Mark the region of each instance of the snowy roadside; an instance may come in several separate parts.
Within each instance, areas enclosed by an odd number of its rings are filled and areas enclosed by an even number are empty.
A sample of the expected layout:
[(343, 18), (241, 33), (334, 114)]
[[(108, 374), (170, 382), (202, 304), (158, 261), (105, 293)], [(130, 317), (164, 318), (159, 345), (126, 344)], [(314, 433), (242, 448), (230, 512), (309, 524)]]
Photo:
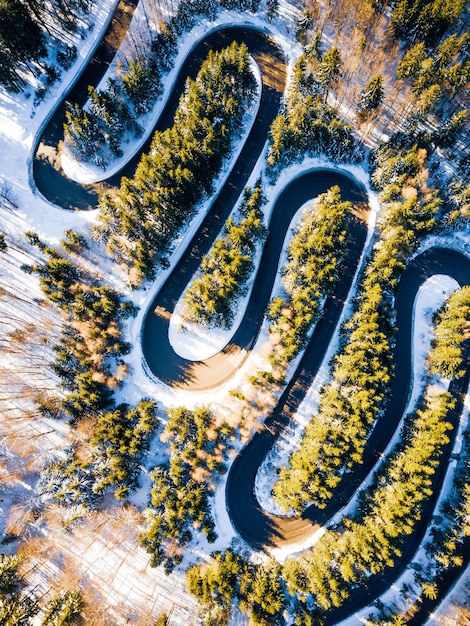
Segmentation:
[[(433, 542), (430, 523), (422, 540), (405, 570), (388, 590), (380, 596), (379, 600), (387, 607), (394, 607), (404, 615), (413, 605), (422, 592), (420, 587), (415, 578), (416, 571), (426, 571), (427, 566), (432, 568), (432, 563), (426, 551), (425, 545)], [(442, 488), (437, 499), (432, 518), (437, 521), (440, 516), (443, 503), (448, 499), (453, 487), (453, 479), (462, 445), (463, 434), (468, 426), (470, 411), (470, 398), (467, 390), (462, 414), (459, 424), (448, 466), (445, 475)], [(427, 346), (432, 339), (432, 324), (427, 320), (432, 319), (432, 312), (436, 304), (434, 297), (438, 300), (442, 297), (444, 302), (446, 298), (444, 294), (447, 289), (455, 290), (452, 286), (453, 280), (446, 277), (446, 283), (441, 292), (440, 285), (436, 283), (432, 284), (432, 278), (423, 285), (423, 293), (419, 294), (417, 299), (422, 299), (421, 307), (416, 306), (416, 317), (418, 321), (424, 318), (428, 321), (423, 340)], [(453, 601), (462, 603), (468, 596), (468, 586), (470, 565), (460, 575), (452, 588), (426, 622), (427, 626), (441, 622), (438, 616), (447, 614), (449, 606)], [(376, 610), (376, 606), (370, 605), (365, 607), (349, 618), (341, 622), (336, 626), (357, 626), (364, 623), (365, 619)], [(414, 347), (419, 344), (421, 333), (417, 332), (415, 327), (414, 338)], [(423, 382), (417, 379), (418, 372), (415, 372), (414, 382), (419, 385)], [(424, 362), (420, 364), (424, 369)], [(411, 410), (409, 405), (407, 411)]]
[[(164, 75), (162, 82), (163, 90), (161, 95), (150, 112), (136, 120), (145, 130), (141, 137), (130, 140), (122, 145), (124, 152), (123, 156), (115, 159), (104, 169), (94, 165), (80, 162), (73, 158), (66, 146), (61, 158), (63, 169), (67, 176), (80, 183), (90, 183), (105, 180), (115, 174), (138, 153), (149, 137), (153, 134), (155, 125), (171, 94), (172, 88), (183, 62), (187, 59), (198, 44), (211, 33), (224, 28), (239, 26), (254, 27), (274, 37), (286, 56), (290, 68), (300, 53), (300, 49), (287, 39), (288, 38), (273, 26), (268, 27), (265, 21), (254, 15), (248, 19), (244, 16), (229, 10), (221, 10), (214, 21), (204, 17), (198, 25), (182, 36), (179, 42), (179, 48), (171, 70)], [(115, 75), (117, 59), (114, 60), (96, 89), (105, 89), (107, 80)], [(143, 18), (138, 6), (131, 27), (137, 28), (138, 21)]]
[(78, 53), (77, 61), (68, 70), (63, 72), (59, 81), (51, 87), (43, 101), (34, 109), (33, 102), (34, 85), (28, 86), (23, 95), (10, 94), (0, 89), (0, 182), (9, 185), (17, 201), (18, 208), (16, 212), (25, 222), (24, 230), (30, 229), (39, 231), (52, 243), (57, 243), (62, 236), (65, 228), (73, 228), (82, 232), (93, 217), (88, 213), (76, 213), (62, 210), (58, 207), (47, 202), (35, 189), (31, 172), (34, 148), (41, 133), (40, 130), (51, 116), (58, 100), (73, 84), (77, 75), (88, 62), (108, 25), (118, 0), (96, 0), (93, 13), (93, 32), (83, 41), (78, 37), (71, 41), (77, 45)]

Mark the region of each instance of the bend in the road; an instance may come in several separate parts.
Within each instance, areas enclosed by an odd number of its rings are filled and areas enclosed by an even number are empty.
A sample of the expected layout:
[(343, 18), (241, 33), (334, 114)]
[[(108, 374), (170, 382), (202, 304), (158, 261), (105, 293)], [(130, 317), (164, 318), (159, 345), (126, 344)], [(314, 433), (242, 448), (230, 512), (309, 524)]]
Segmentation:
[[(367, 205), (367, 197), (361, 186), (348, 175), (337, 170), (323, 168), (305, 172), (289, 183), (278, 196), (271, 211), (269, 229), (244, 317), (228, 345), (216, 355), (203, 361), (193, 362), (177, 355), (169, 341), (169, 320), (186, 286), (199, 266), (202, 257), (209, 249), (230, 209), (223, 192), (217, 197), (212, 207), (216, 217), (205, 221), (186, 251), (155, 297), (145, 319), (143, 329), (143, 348), (146, 361), (154, 375), (167, 384), (195, 391), (207, 390), (219, 386), (232, 377), (249, 355), (259, 333), (265, 310), (270, 298), (283, 245), (291, 220), (299, 208), (306, 202), (325, 192), (335, 184), (341, 187), (343, 200), (350, 200), (357, 205)], [(359, 242), (354, 254), (361, 253), (362, 247)], [(243, 180), (238, 183), (241, 192), (245, 184)], [(354, 261), (349, 268), (356, 267)]]
[(31, 184), (50, 202), (61, 208), (72, 210), (79, 209), (86, 210), (95, 208), (99, 193), (104, 190), (106, 184), (82, 185), (66, 177), (61, 167), (60, 156), (60, 147), (64, 139), (65, 110), (67, 102), (77, 103), (83, 107), (88, 97), (88, 86), (92, 85), (96, 87), (104, 75), (120, 46), (128, 29), (139, 0), (120, 0), (104, 34), (91, 59), (81, 70), (71, 86), (59, 100), (35, 139), (32, 150), (33, 157), (32, 161)]
[[(247, 43), (251, 53), (260, 68), (263, 78), (263, 94), (265, 101), (258, 114), (256, 123), (266, 125), (269, 115), (274, 109), (269, 107), (269, 99), (277, 96), (276, 114), (286, 81), (286, 68), (284, 56), (279, 47), (271, 40), (270, 36), (249, 25), (221, 26), (216, 28), (193, 46), (179, 68), (170, 93), (150, 134), (138, 153), (122, 166), (119, 171), (107, 179), (97, 183), (83, 184), (75, 182), (66, 176), (61, 167), (59, 148), (64, 139), (63, 126), (65, 119), (66, 101), (76, 102), (83, 106), (87, 99), (88, 85), (97, 85), (107, 69), (109, 62), (109, 45), (102, 42), (88, 67), (90, 71), (83, 71), (73, 88), (58, 104), (52, 116), (36, 141), (33, 148), (32, 177), (37, 190), (50, 202), (62, 208), (73, 210), (88, 210), (96, 208), (100, 195), (103, 191), (118, 187), (123, 176), (133, 177), (142, 153), (149, 152), (153, 134), (157, 131), (163, 131), (172, 125), (175, 112), (188, 77), (194, 79), (210, 50), (219, 50), (229, 45), (234, 40)], [(257, 147), (249, 137), (244, 145), (246, 154)], [(138, 0), (132, 0), (133, 5), (137, 4)], [(264, 132), (260, 126), (259, 133)]]

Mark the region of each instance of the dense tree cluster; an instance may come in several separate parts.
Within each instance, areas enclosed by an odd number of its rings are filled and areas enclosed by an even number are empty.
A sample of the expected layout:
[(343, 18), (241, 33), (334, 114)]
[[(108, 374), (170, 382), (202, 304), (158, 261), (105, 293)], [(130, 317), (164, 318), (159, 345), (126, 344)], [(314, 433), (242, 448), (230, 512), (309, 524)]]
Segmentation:
[(29, 69), (33, 64), (35, 60), (45, 54), (44, 36), (38, 23), (26, 5), (16, 0), (2, 0), (0, 4), (1, 17), (0, 24), (0, 84), (12, 91), (17, 92), (23, 88), (26, 83), (22, 75), (21, 70)]
[(356, 519), (343, 519), (340, 527), (326, 532), (311, 551), (296, 561), (287, 562), (284, 568), (284, 576), (289, 591), (306, 598), (310, 592), (321, 611), (340, 606), (346, 601), (358, 584), (365, 584), (370, 574), (379, 574), (387, 567), (392, 567), (396, 557), (401, 555), (401, 548), (407, 536), (411, 534), (420, 518), (422, 505), (432, 493), (432, 477), (439, 462), (442, 447), (448, 442), (447, 432), (451, 426), (444, 420), (455, 402), (448, 392), (429, 394), (426, 399), (426, 406), (408, 418), (405, 424), (401, 442), (375, 477), (375, 483), (363, 498), (359, 514)]
[[(48, 299), (62, 309), (67, 320), (63, 327), (62, 337), (55, 349), (56, 359), (52, 367), (61, 380), (68, 393), (62, 403), (62, 409), (72, 422), (86, 415), (93, 415), (108, 407), (112, 401), (112, 392), (128, 370), (123, 363), (116, 368), (115, 360), (129, 352), (131, 346), (123, 341), (121, 325), (123, 320), (136, 313), (136, 307), (130, 302), (123, 300), (119, 294), (108, 286), (99, 285), (79, 271), (72, 261), (64, 257), (54, 248), (43, 244), (34, 233), (26, 233), (29, 241), (37, 245), (47, 258), (44, 262), (24, 268), (38, 274), (41, 288)], [(65, 247), (70, 244), (70, 238), (77, 240), (69, 234)]]
[(332, 187), (327, 193), (323, 194), (309, 207), (303, 212), (300, 223), (296, 229), (289, 244), (286, 263), (282, 270), (283, 280), (287, 296), (274, 298), (269, 305), (268, 314), (270, 321), (269, 333), (278, 338), (274, 359), (288, 365), (306, 344), (308, 332), (320, 313), (321, 300), (334, 288), (347, 234), (346, 225), (350, 203), (341, 201), (339, 187)]
[(117, 406), (113, 410), (99, 415), (93, 429), (91, 441), (90, 460), (83, 459), (84, 453), (77, 448), (70, 450), (67, 458), (49, 466), (42, 472), (35, 489), (45, 501), (53, 500), (65, 506), (93, 506), (98, 502), (98, 498), (112, 489), (117, 500), (125, 499), (138, 485), (139, 466), (148, 448), (157, 426), (156, 403), (148, 399), (143, 399), (133, 408), (123, 404)]
[(437, 315), (435, 336), (429, 358), (430, 373), (438, 373), (450, 378), (461, 378), (464, 374), (462, 367), (462, 342), (468, 333), (470, 318), (470, 287), (464, 287), (453, 294), (447, 301), (445, 306)]
[[(39, 411), (45, 415), (55, 417), (66, 416), (73, 425), (85, 418), (89, 424), (91, 453), (92, 458), (87, 459), (84, 451), (75, 447), (70, 450), (66, 459), (53, 464), (44, 470), (36, 487), (46, 501), (51, 499), (69, 506), (96, 504), (96, 497), (113, 488), (116, 499), (123, 499), (136, 488), (139, 465), (157, 428), (156, 405), (152, 400), (143, 399), (133, 408), (125, 404), (114, 406), (113, 392), (126, 376), (128, 369), (120, 357), (130, 352), (130, 345), (122, 340), (122, 322), (137, 311), (135, 306), (110, 287), (98, 284), (52, 247), (44, 245), (35, 233), (29, 231), (26, 235), (30, 243), (37, 245), (46, 258), (43, 262), (23, 267), (26, 271), (38, 273), (43, 294), (63, 311), (66, 320), (59, 341), (54, 348), (56, 358), (51, 367), (61, 380), (66, 393), (63, 398), (49, 398), (39, 405)], [(62, 247), (75, 253), (87, 246), (86, 241), (78, 234), (68, 230)]]
[[(446, 99), (451, 102), (465, 90), (470, 80), (470, 61), (468, 57), (469, 37), (468, 33), (464, 33), (460, 36), (453, 34), (446, 38), (435, 48), (429, 52), (423, 42), (418, 43), (407, 51), (397, 68), (397, 79), (411, 80), (411, 89), (415, 98), (414, 109), (412, 119), (417, 122), (425, 120), (429, 114), (433, 112), (439, 103)], [(441, 122), (438, 129), (430, 137), (435, 146), (448, 147), (452, 145), (459, 131), (466, 122), (466, 109), (455, 112), (455, 107), (454, 112), (446, 121), (445, 113), (441, 110)]]
[[(76, 30), (78, 17), (89, 10), (91, 0), (52, 0), (48, 2), (44, 0), (0, 0), (0, 84), (9, 90), (15, 92), (21, 91), (27, 84), (25, 73), (29, 71), (37, 72), (40, 68), (38, 64), (40, 58), (46, 54), (45, 41), (45, 34), (49, 35), (58, 26), (70, 31)], [(67, 61), (67, 55), (73, 54), (70, 47), (57, 56), (58, 60), (64, 67)], [(49, 80), (51, 80), (53, 68), (44, 64), (44, 70), (49, 72)]]
[(77, 105), (70, 105), (66, 113), (66, 121), (64, 125), (64, 135), (68, 146), (74, 157), (80, 160), (93, 159), (96, 164), (104, 166), (109, 159), (107, 155), (111, 154), (118, 157), (122, 156), (121, 141), (126, 134), (131, 133), (135, 136), (139, 136), (142, 131), (124, 98), (122, 89), (116, 79), (108, 79), (108, 90), (96, 90), (92, 87), (89, 87), (90, 112)]
[(1, 554), (0, 557), (0, 623), (6, 626), (28, 626), (31, 622), (31, 620), (38, 611), (38, 608), (34, 600), (22, 592), (23, 581), (18, 572), (21, 562), (21, 558), (15, 554), (13, 556)]
[(249, 615), (251, 624), (262, 626), (280, 626), (285, 623), (283, 616), (286, 600), (282, 584), (280, 565), (272, 561), (262, 566), (255, 566), (229, 549), (224, 552), (214, 552), (210, 564), (195, 565), (187, 570), (186, 578), (189, 591), (198, 598), (203, 608), (202, 617), (206, 626), (224, 626), (230, 622), (235, 600), (243, 613)]
[(251, 69), (247, 48), (235, 43), (218, 53), (210, 53), (195, 81), (189, 81), (175, 116), (174, 125), (165, 131), (155, 133), (150, 153), (142, 157), (133, 179), (123, 178), (119, 192), (112, 196), (105, 194), (100, 201), (100, 215), (93, 231), (96, 238), (105, 241), (107, 251), (115, 260), (128, 264), (137, 273), (136, 281), (153, 276), (155, 259), (166, 253), (176, 234), (194, 213), (196, 206), (211, 189), (213, 177), (219, 172), (223, 161), (230, 153), (234, 135), (239, 132), (245, 108), (253, 97), (256, 85)]
[(213, 490), (213, 473), (223, 468), (225, 441), (231, 429), (224, 425), (214, 429), (214, 415), (205, 407), (196, 407), (193, 412), (181, 406), (170, 410), (163, 438), (170, 442), (170, 456), (168, 465), (158, 465), (150, 474), (153, 482), (151, 490), (149, 507), (146, 511), (146, 528), (141, 534), (141, 544), (151, 555), (151, 565), (156, 566), (162, 564), (168, 572), (181, 561), (184, 546), (192, 539), (192, 530), (198, 529), (205, 534), (210, 543), (216, 539), (213, 520), (210, 512), (209, 497)]
[(270, 143), (267, 161), (271, 169), (271, 175), (274, 176), (284, 167), (295, 161), (301, 160), (305, 156), (316, 156), (323, 153), (334, 162), (353, 161), (358, 159), (357, 147), (353, 136), (351, 127), (338, 117), (336, 109), (326, 103), (325, 99), (331, 86), (339, 75), (340, 59), (338, 50), (334, 48), (324, 54), (321, 61), (318, 61), (313, 72), (308, 71), (306, 58), (302, 57), (297, 63), (285, 112), (278, 115), (272, 123), (270, 131)]
[(184, 294), (183, 321), (198, 323), (208, 327), (230, 328), (235, 312), (237, 300), (246, 293), (246, 284), (254, 268), (253, 258), (257, 243), (263, 239), (266, 234), (261, 207), (264, 201), (261, 184), (259, 180), (253, 190), (247, 187), (239, 212), (238, 219), (230, 217), (225, 224), (223, 235), (216, 239), (209, 253), (201, 261), (199, 274)]
[[(433, 228), (441, 202), (425, 185), (421, 188), (412, 185), (422, 168), (425, 154), (416, 147), (408, 151), (395, 150), (386, 145), (376, 157), (372, 180), (383, 189), (383, 195), (392, 200), (385, 206), (379, 227), (380, 236), (363, 275), (353, 314), (343, 327), (342, 346), (332, 362), (332, 380), (322, 389), (318, 416), (314, 416), (305, 429), (300, 448), (290, 456), (290, 468), (281, 468), (279, 480), (274, 489), (277, 501), (284, 510), (292, 509), (300, 513), (309, 502), (324, 507), (347, 469), (360, 462), (369, 432), (385, 406), (392, 370), (392, 303), (399, 279), (411, 254), (416, 248), (420, 239)], [(398, 199), (400, 190), (408, 188), (408, 197)]]
[(152, 400), (143, 398), (134, 408), (122, 403), (109, 412), (99, 415), (91, 443), (99, 451), (98, 470), (99, 478), (92, 489), (98, 493), (104, 493), (110, 486), (115, 488), (114, 494), (117, 499), (125, 499), (138, 485), (139, 465), (148, 449), (151, 440), (155, 433), (158, 423), (156, 415), (157, 404)]
[(452, 97), (468, 83), (470, 74), (470, 61), (468, 57), (469, 34), (464, 32), (461, 36), (453, 34), (446, 38), (435, 48), (429, 51), (421, 41), (407, 51), (397, 68), (397, 79), (412, 79), (412, 89), (415, 95), (421, 95), (427, 89), (436, 84), (442, 89), (447, 89)]
[(399, 38), (408, 42), (422, 41), (430, 47), (436, 44), (445, 32), (460, 16), (465, 6), (465, 0), (399, 0), (394, 2), (391, 17), (391, 21), (395, 34)]

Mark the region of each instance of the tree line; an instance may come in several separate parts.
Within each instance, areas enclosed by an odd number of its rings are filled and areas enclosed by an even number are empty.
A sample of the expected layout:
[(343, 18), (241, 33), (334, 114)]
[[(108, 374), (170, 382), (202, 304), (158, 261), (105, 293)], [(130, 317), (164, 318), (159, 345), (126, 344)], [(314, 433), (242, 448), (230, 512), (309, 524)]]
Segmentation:
[[(278, 504), (285, 510), (302, 511), (308, 503), (313, 503), (323, 509), (345, 472), (361, 462), (362, 452), (372, 427), (385, 407), (392, 374), (393, 302), (400, 277), (412, 252), (416, 250), (419, 240), (434, 228), (436, 216), (440, 208), (440, 199), (425, 186), (421, 190), (416, 185), (424, 165), (425, 153), (416, 147), (394, 151), (388, 143), (375, 157), (372, 181), (383, 190), (382, 197), (387, 198), (379, 225), (380, 236), (368, 261), (360, 282), (353, 313), (342, 329), (341, 345), (332, 362), (331, 379), (322, 389), (318, 414), (313, 416), (305, 430), (299, 450), (292, 453), (288, 468), (281, 468), (274, 490)], [(405, 200), (399, 195), (404, 188), (411, 190)]]
[(135, 275), (135, 284), (154, 275), (155, 262), (167, 253), (175, 236), (194, 214), (197, 204), (211, 191), (213, 179), (221, 169), (223, 160), (229, 156), (234, 137), (239, 131), (245, 108), (253, 98), (256, 84), (251, 70), (247, 47), (235, 43), (218, 53), (210, 52), (195, 81), (188, 80), (185, 91), (175, 116), (174, 125), (165, 131), (155, 133), (150, 152), (142, 157), (133, 179), (123, 178), (116, 194), (105, 194), (99, 201), (100, 214), (93, 228), (93, 237), (106, 243), (106, 250), (114, 260), (126, 264)]
[(267, 315), (270, 322), (269, 331), (272, 338), (276, 337), (276, 344), (273, 359), (277, 362), (286, 365), (305, 347), (311, 327), (320, 314), (322, 301), (334, 288), (347, 237), (347, 220), (351, 202), (342, 202), (339, 187), (334, 186), (316, 199), (315, 203), (305, 209), (289, 243), (286, 262), (281, 272), (286, 295), (277, 297), (270, 302)]
[(181, 316), (184, 321), (201, 324), (209, 328), (231, 328), (238, 299), (246, 293), (246, 284), (254, 268), (253, 258), (257, 244), (265, 238), (267, 232), (261, 207), (265, 200), (260, 179), (255, 185), (253, 190), (246, 188), (242, 202), (238, 212), (238, 217), (231, 217), (225, 222), (223, 235), (216, 239), (209, 253), (202, 258), (198, 275), (184, 294), (184, 303)]
[[(439, 596), (439, 583), (448, 571), (463, 566), (465, 545), (470, 535), (470, 455), (469, 451), (470, 433), (468, 425), (463, 434), (461, 447), (457, 464), (454, 472), (452, 489), (441, 507), (439, 523), (434, 523), (430, 533), (431, 539), (425, 546), (429, 562), (428, 567), (417, 576), (426, 596), (435, 599)], [(435, 334), (432, 349), (429, 356), (430, 372), (441, 376), (459, 378), (464, 373), (462, 368), (464, 364), (463, 343), (466, 339), (466, 332), (470, 318), (469, 300), (470, 288), (467, 286), (454, 292), (435, 316)]]
[(58, 344), (54, 349), (57, 355), (52, 368), (62, 381), (63, 386), (68, 392), (62, 403), (61, 409), (71, 422), (77, 422), (86, 414), (95, 414), (111, 405), (113, 392), (127, 372), (127, 368), (119, 358), (129, 353), (131, 346), (122, 339), (122, 322), (138, 312), (136, 308), (130, 301), (123, 300), (117, 292), (108, 286), (98, 284), (90, 277), (85, 275), (70, 259), (65, 257), (54, 247), (45, 245), (34, 232), (29, 232), (25, 234), (31, 243), (39, 247), (45, 258), (44, 262), (29, 266), (22, 266), (25, 271), (38, 274), (40, 286), (47, 299), (62, 309), (65, 319), (62, 335)]

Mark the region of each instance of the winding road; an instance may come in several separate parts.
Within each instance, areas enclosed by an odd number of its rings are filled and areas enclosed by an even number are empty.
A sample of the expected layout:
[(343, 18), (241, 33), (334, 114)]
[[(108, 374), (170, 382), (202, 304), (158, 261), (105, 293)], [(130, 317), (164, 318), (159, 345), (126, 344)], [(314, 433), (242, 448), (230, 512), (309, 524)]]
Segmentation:
[[(297, 211), (305, 202), (325, 192), (333, 185), (341, 186), (343, 200), (351, 200), (358, 215), (367, 205), (367, 195), (359, 184), (340, 171), (324, 169), (305, 172), (286, 186), (275, 202), (263, 251), (244, 317), (228, 345), (216, 355), (203, 361), (190, 361), (176, 354), (169, 341), (169, 322), (174, 309), (186, 286), (199, 266), (203, 254), (208, 251), (231, 209), (224, 202), (224, 187), (210, 210), (215, 210), (215, 217), (205, 222), (153, 301), (146, 316), (143, 329), (143, 348), (146, 361), (154, 375), (168, 384), (194, 391), (200, 391), (217, 387), (232, 377), (248, 356), (258, 336), (274, 282), (279, 259), (290, 222)], [(350, 286), (366, 234), (366, 224), (353, 214), (349, 220), (349, 245), (348, 263), (344, 265), (341, 272), (343, 281)], [(347, 293), (336, 291), (334, 301), (338, 304)], [(221, 214), (224, 218), (220, 224)]]
[[(363, 464), (337, 488), (329, 506), (321, 511), (311, 506), (301, 517), (275, 517), (262, 509), (253, 491), (257, 469), (303, 399), (319, 367), (337, 324), (346, 297), (351, 286), (366, 236), (366, 226), (363, 219), (367, 196), (360, 184), (341, 171), (325, 169), (305, 172), (289, 183), (278, 197), (272, 209), (269, 231), (244, 319), (228, 346), (216, 356), (202, 362), (187, 361), (175, 354), (168, 340), (168, 323), (178, 299), (220, 230), (243, 189), (264, 147), (269, 127), (279, 109), (286, 82), (286, 65), (282, 52), (269, 36), (252, 27), (224, 27), (211, 33), (195, 47), (181, 67), (170, 97), (154, 130), (163, 130), (170, 125), (187, 76), (194, 77), (209, 49), (220, 49), (235, 40), (246, 43), (261, 72), (263, 83), (259, 112), (246, 142), (226, 182), (214, 197), (207, 216), (179, 261), (157, 294), (144, 320), (142, 338), (145, 359), (153, 373), (167, 384), (193, 390), (215, 388), (230, 378), (247, 357), (257, 338), (265, 309), (270, 296), (281, 249), (291, 218), (301, 205), (334, 185), (341, 186), (343, 200), (351, 200), (356, 210), (349, 221), (347, 248), (336, 290), (327, 300), (310, 342), (291, 380), (284, 391), (275, 410), (266, 420), (262, 431), (254, 436), (232, 463), (228, 477), (226, 494), (228, 511), (233, 524), (243, 538), (253, 546), (261, 549), (299, 543), (310, 535), (315, 528), (326, 523), (350, 498), (376, 462), (392, 436), (406, 406), (411, 376), (411, 327), (413, 302), (420, 285), (435, 273), (451, 275), (462, 285), (470, 285), (470, 260), (460, 253), (445, 248), (434, 248), (424, 252), (411, 262), (402, 279), (396, 303), (397, 323), (394, 383), (386, 411), (373, 431), (365, 450)], [(132, 176), (140, 155), (129, 162), (117, 175), (98, 185), (80, 185), (65, 177), (60, 166), (60, 150), (65, 103), (65, 95), (34, 145), (33, 176), (37, 189), (51, 202), (70, 210), (95, 208), (99, 193), (105, 188), (118, 185), (122, 175)], [(420, 524), (410, 538), (396, 567), (380, 577), (373, 577), (367, 589), (360, 589), (344, 607), (330, 614), (329, 622), (334, 623), (361, 607), (387, 588), (407, 564), (424, 533), (438, 494), (451, 450), (449, 442), (435, 477), (435, 496), (428, 501)], [(67, 97), (71, 101), (84, 103), (88, 84), (97, 84), (109, 61), (110, 50), (106, 46), (98, 48), (96, 56), (84, 71)], [(465, 378), (452, 382), (452, 390), (460, 403), (451, 418), (457, 423), (468, 383), (469, 370), (467, 366)], [(120, 32), (126, 29), (138, 0), (120, 2)], [(122, 37), (112, 39), (115, 51)], [(148, 150), (149, 142), (141, 150)]]

